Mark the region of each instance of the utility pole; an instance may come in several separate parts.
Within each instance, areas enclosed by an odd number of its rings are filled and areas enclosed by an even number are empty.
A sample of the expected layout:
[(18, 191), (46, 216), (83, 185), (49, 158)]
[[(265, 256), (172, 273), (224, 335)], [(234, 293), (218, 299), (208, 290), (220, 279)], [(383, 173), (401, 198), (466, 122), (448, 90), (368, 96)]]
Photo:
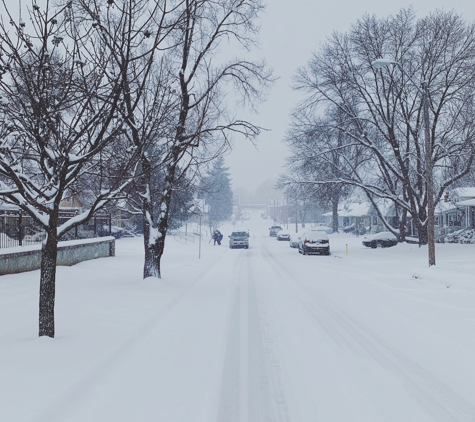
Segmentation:
[(432, 147), (430, 136), (428, 92), (428, 86), (426, 81), (421, 82), (420, 88), (411, 77), (404, 69), (400, 63), (387, 59), (377, 59), (371, 63), (376, 68), (380, 68), (391, 65), (396, 65), (417, 89), (422, 98), (424, 133), (425, 158), (427, 207), (427, 219), (426, 223), (428, 250), (428, 262), (429, 266), (436, 266), (435, 257), (435, 237), (434, 228), (435, 222), (434, 215), (435, 211), (434, 200), (434, 185), (433, 170)]
[(295, 219), (295, 229), (297, 234), (298, 232), (298, 201), (296, 201), (296, 205), (295, 212), (296, 210)]
[(433, 171), (432, 148), (430, 136), (428, 101), (428, 95), (427, 82), (423, 81), (421, 85), (423, 92), (422, 96), (423, 106), (424, 127), (425, 139), (426, 171), (427, 208), (427, 225), (426, 223), (427, 230), (428, 252), (429, 267), (436, 265), (435, 256), (435, 248), (434, 217), (435, 210), (434, 203), (434, 190)]
[(199, 223), (199, 259), (201, 259), (201, 250), (202, 232), (202, 217), (200, 212)]

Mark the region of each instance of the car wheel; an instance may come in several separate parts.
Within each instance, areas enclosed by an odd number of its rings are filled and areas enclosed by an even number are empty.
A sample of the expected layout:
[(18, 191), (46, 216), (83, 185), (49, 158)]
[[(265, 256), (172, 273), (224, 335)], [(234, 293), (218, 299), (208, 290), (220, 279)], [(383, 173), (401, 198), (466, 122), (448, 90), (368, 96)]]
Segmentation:
[(373, 249), (377, 247), (376, 241), (375, 243), (374, 240), (371, 244), (371, 248), (373, 248)]
[(377, 248), (383, 248), (384, 244), (383, 246), (383, 242), (378, 242), (376, 245)]

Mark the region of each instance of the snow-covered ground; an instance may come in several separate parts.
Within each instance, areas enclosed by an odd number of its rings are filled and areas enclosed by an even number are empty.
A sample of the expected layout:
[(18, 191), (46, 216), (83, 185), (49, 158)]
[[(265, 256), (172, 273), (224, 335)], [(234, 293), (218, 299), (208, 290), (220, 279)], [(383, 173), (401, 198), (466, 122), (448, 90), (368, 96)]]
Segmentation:
[(269, 220), (260, 219), (258, 211), (243, 225), (251, 234), (249, 250), (230, 250), (226, 245), (231, 225), (220, 228), (225, 237), (222, 247), (203, 240), (200, 260), (198, 242), (180, 243), (170, 236), (163, 261), (163, 279), (141, 279), (143, 250), (140, 238), (116, 241), (117, 256), (57, 268), (56, 339), (37, 338), (39, 271), (0, 277), (0, 422), (160, 422), (349, 421), (376, 422), (475, 421), (475, 245), (447, 244), (436, 245), (437, 268), (427, 268), (427, 249), (412, 244), (374, 250), (361, 246), (361, 238), (345, 234), (330, 234), (331, 256), (302, 256), (287, 244), (268, 237)]

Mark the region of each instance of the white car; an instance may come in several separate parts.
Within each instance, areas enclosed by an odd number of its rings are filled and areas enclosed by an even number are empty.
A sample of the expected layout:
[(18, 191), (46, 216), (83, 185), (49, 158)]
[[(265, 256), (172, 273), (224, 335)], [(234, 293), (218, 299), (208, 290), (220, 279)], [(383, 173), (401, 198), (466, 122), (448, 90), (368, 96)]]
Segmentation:
[(395, 246), (398, 242), (397, 237), (393, 233), (389, 232), (379, 232), (379, 233), (368, 235), (363, 238), (362, 244), (367, 247), (374, 248), (382, 248)]
[(313, 254), (317, 254), (330, 255), (330, 245), (328, 236), (325, 231), (312, 230), (302, 234), (299, 240), (299, 253), (304, 255)]
[(287, 231), (283, 230), (279, 232), (278, 231), (276, 238), (279, 241), (289, 241), (290, 239), (290, 233)]
[(320, 231), (324, 231), (328, 234), (332, 234), (333, 233), (333, 229), (330, 227), (323, 225), (318, 225), (315, 227), (311, 229), (313, 230)]

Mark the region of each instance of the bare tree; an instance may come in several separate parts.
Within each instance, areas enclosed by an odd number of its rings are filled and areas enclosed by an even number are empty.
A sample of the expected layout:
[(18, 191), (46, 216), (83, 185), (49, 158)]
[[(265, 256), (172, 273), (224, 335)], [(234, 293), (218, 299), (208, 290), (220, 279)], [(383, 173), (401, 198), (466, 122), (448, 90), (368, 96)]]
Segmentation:
[(354, 142), (342, 128), (342, 117), (340, 109), (329, 107), (325, 112), (325, 117), (317, 117), (309, 110), (305, 108), (299, 109), (295, 112), (292, 121), (291, 127), (284, 141), (289, 145), (291, 154), (287, 161), (287, 173), (281, 176), (280, 186), (289, 190), (317, 198), (319, 203), (324, 207), (330, 205), (333, 217), (333, 231), (338, 233), (338, 205), (341, 199), (348, 197), (353, 190), (353, 186), (345, 181), (349, 175), (353, 175), (368, 159), (361, 147)]
[(217, 54), (219, 47), (225, 42), (233, 42), (238, 45), (250, 48), (257, 33), (255, 22), (259, 12), (263, 9), (260, 0), (185, 0), (179, 9), (181, 18), (176, 32), (173, 32), (175, 48), (170, 51), (169, 57), (174, 73), (178, 103), (173, 135), (167, 145), (165, 176), (162, 199), (155, 214), (148, 213), (144, 232), (145, 252), (144, 277), (161, 277), (160, 264), (165, 245), (165, 238), (168, 230), (171, 199), (174, 187), (189, 169), (198, 163), (214, 158), (230, 148), (233, 134), (238, 134), (250, 139), (255, 138), (259, 133), (260, 129), (250, 122), (238, 119), (231, 114), (226, 98), (232, 86), (234, 95), (240, 95), (243, 103), (248, 104), (261, 99), (272, 78), (264, 63), (256, 63), (245, 60), (232, 60), (225, 63)]
[[(171, 200), (174, 189), (198, 172), (200, 163), (209, 161), (225, 151), (231, 144), (231, 135), (237, 132), (251, 139), (259, 133), (258, 127), (229, 115), (225, 98), (231, 82), (244, 101), (260, 99), (262, 92), (270, 80), (270, 74), (263, 65), (241, 60), (223, 63), (217, 56), (217, 50), (222, 43), (231, 41), (249, 48), (257, 31), (255, 20), (262, 7), (259, 0), (226, 0), (212, 1), (208, 0), (144, 1), (125, 1), (107, 8), (93, 0), (82, 0), (83, 7), (100, 32), (105, 35), (105, 43), (118, 70), (122, 75), (123, 102), (122, 115), (129, 128), (127, 134), (140, 155), (138, 188), (141, 194), (145, 253), (144, 277), (161, 277), (160, 260), (163, 253), (169, 222)], [(156, 171), (164, 175), (159, 202), (151, 199), (151, 192), (157, 189), (151, 185)], [(129, 46), (140, 46), (141, 54), (136, 53)]]
[[(45, 230), (47, 235), (42, 247), (42, 257), (40, 277), (39, 335), (54, 337), (54, 318), (56, 263), (58, 239), (69, 230), (87, 220), (110, 200), (118, 197), (131, 171), (133, 153), (122, 150), (120, 156), (110, 146), (123, 137), (123, 124), (116, 118), (120, 95), (120, 79), (111, 77), (108, 67), (110, 56), (97, 53), (97, 39), (75, 19), (71, 4), (56, 8), (47, 3), (43, 10), (34, 1), (28, 12), (31, 24), (16, 20), (3, 2), (8, 22), (0, 21), (0, 58), (1, 68), (0, 93), (3, 104), (0, 115), (0, 124), (3, 136), (0, 140), (0, 194), (8, 203), (15, 204), (30, 215)], [(60, 225), (58, 219), (62, 200), (81, 186), (88, 186), (89, 201), (82, 213)], [(114, 166), (117, 170), (114, 175), (111, 170)], [(104, 161), (108, 161), (109, 167), (104, 166)]]
[[(309, 62), (307, 67), (299, 70), (295, 86), (307, 95), (300, 107), (318, 112), (327, 105), (339, 108), (345, 117), (340, 127), (354, 142), (367, 150), (372, 159), (354, 173), (341, 178), (341, 182), (350, 183), (365, 190), (369, 197), (385, 198), (393, 201), (398, 209), (409, 214), (418, 230), (421, 243), (427, 243), (427, 203), (423, 117), (421, 97), (407, 76), (416, 81), (423, 81), (427, 84), (430, 119), (430, 140), (436, 185), (435, 203), (441, 198), (445, 189), (468, 173), (473, 161), (475, 128), (472, 114), (475, 98), (475, 28), (453, 12), (438, 11), (417, 21), (411, 9), (402, 9), (397, 15), (384, 19), (366, 16), (353, 25), (348, 33), (332, 35)], [(378, 70), (371, 63), (381, 56), (401, 64), (405, 74), (396, 66)]]
[[(178, 87), (174, 78), (170, 59), (166, 52), (176, 47), (176, 36), (170, 36), (182, 19), (183, 1), (158, 0), (151, 2), (147, 0), (128, 0), (118, 3), (110, 2), (108, 7), (104, 7), (104, 3), (93, 0), (80, 0), (80, 9), (85, 19), (100, 34), (104, 47), (111, 58), (112, 67), (120, 77), (122, 94), (119, 112), (127, 128), (125, 134), (139, 158), (135, 182), (129, 187), (128, 196), (129, 212), (142, 215), (144, 237), (145, 261), (144, 268), (149, 268), (150, 253), (149, 238), (156, 238), (156, 207), (163, 195), (163, 188), (154, 185), (166, 175), (166, 164), (169, 159), (169, 146), (174, 135), (179, 100), (176, 94)], [(186, 169), (182, 173), (183, 179), (175, 183), (175, 188), (180, 188), (185, 181)], [(144, 278), (150, 275), (148, 271), (144, 270)]]

